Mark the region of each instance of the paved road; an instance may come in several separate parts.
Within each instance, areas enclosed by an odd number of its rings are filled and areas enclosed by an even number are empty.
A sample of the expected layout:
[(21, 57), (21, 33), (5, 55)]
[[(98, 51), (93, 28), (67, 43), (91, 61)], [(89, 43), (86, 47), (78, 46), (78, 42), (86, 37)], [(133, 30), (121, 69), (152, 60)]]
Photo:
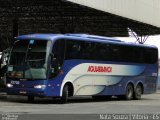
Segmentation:
[[(72, 98), (70, 99), (68, 104), (58, 104), (58, 100), (54, 100), (50, 98), (41, 98), (43, 99), (36, 98), (36, 99), (35, 103), (27, 103), (27, 101), (26, 97), (21, 97), (9, 96), (8, 95), (7, 100), (5, 96), (4, 97), (0, 96), (0, 112), (1, 114), (8, 113), (14, 113), (33, 114), (50, 114), (50, 115), (46, 115), (39, 117), (41, 118), (45, 116), (50, 116), (52, 114), (79, 114), (77, 118), (82, 119), (83, 115), (79, 115), (82, 114), (131, 114), (160, 114), (160, 92), (157, 93), (149, 95), (144, 95), (142, 96), (142, 100), (134, 100), (128, 101), (122, 100), (115, 98), (110, 99), (112, 100), (99, 100), (99, 101), (91, 99), (91, 97)], [(90, 116), (88, 115), (89, 118), (95, 117), (97, 117), (92, 115)], [(59, 117), (63, 117), (63, 115), (59, 115)], [(51, 118), (53, 117), (52, 115)]]

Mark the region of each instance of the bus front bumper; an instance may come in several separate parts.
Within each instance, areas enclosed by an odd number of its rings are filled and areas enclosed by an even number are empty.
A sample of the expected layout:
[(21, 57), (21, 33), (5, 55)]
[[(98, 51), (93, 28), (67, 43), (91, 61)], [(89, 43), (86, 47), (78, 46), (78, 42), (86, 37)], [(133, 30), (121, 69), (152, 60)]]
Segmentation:
[(20, 88), (7, 88), (7, 94), (10, 95), (18, 95), (31, 96), (43, 97), (48, 96), (45, 94), (45, 90), (43, 89), (28, 88), (22, 88), (24, 89)]

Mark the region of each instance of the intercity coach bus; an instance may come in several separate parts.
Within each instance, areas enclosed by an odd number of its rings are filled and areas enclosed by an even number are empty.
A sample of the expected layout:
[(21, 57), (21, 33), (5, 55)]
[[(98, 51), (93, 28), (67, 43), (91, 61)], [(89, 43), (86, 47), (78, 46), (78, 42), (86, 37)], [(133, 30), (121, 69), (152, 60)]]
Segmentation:
[(148, 94), (156, 92), (157, 85), (158, 67), (158, 49), (154, 46), (145, 45), (139, 44), (129, 43), (118, 40), (114, 38), (98, 36), (83, 34), (32, 34), (28, 35), (24, 35), (14, 38), (16, 39), (11, 51), (9, 59), (8, 67), (6, 75), (7, 83), (7, 95), (23, 95), (28, 97), (28, 101), (34, 101), (34, 97), (51, 97), (60, 98), (61, 103), (66, 103), (68, 98), (72, 96), (92, 96), (93, 98), (97, 98), (106, 96), (121, 96), (127, 100), (136, 99), (141, 99), (141, 94)]

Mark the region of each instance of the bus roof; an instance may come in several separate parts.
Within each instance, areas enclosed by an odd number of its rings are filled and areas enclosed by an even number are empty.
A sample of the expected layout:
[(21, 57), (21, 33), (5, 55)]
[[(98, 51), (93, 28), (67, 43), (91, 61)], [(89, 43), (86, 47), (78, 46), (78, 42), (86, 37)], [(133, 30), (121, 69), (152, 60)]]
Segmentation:
[(52, 40), (54, 37), (62, 35), (63, 34), (30, 34), (26, 35), (22, 35), (15, 38), (18, 40), (22, 40), (29, 39), (36, 39), (34, 40), (39, 39), (48, 40)]
[(119, 40), (114, 38), (101, 36), (94, 35), (82, 34), (30, 34), (28, 35), (22, 35), (15, 38), (17, 39), (21, 39), (19, 40), (26, 39), (45, 39), (46, 40), (51, 39), (51, 40), (55, 38), (56, 37), (70, 37), (85, 38), (95, 39), (102, 40), (106, 40), (118, 42), (122, 42)]
[(121, 44), (129, 45), (134, 46), (148, 47), (157, 48), (157, 47), (153, 45), (139, 44), (127, 42), (122, 41), (116, 38), (108, 37), (94, 35), (84, 34), (29, 34), (27, 35), (22, 35), (15, 38), (18, 40), (32, 39), (37, 40), (35, 39), (46, 40), (53, 40), (57, 38), (61, 38), (63, 39), (67, 38), (65, 39), (69, 38), (77, 40), (81, 40), (80, 39), (87, 41), (102, 42), (106, 42)]

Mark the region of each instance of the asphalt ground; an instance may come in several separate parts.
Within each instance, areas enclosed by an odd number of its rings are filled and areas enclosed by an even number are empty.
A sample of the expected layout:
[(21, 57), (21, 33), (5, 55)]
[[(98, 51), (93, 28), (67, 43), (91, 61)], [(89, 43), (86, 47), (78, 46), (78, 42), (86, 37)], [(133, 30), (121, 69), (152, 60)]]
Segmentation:
[[(153, 115), (157, 115), (156, 120), (160, 120), (160, 91), (159, 91), (155, 94), (143, 95), (141, 100), (129, 100), (131, 101), (122, 100), (118, 98), (114, 97), (108, 100), (94, 100), (90, 97), (83, 96), (81, 97), (76, 97), (70, 98), (67, 104), (60, 104), (58, 99), (48, 98), (36, 98), (35, 102), (33, 103), (28, 103), (27, 98), (23, 96), (9, 96), (4, 93), (0, 93), (0, 114), (1, 114), (0, 118), (3, 120), (11, 120), (11, 118), (9, 119), (4, 119), (13, 115), (18, 115), (18, 118), (14, 118), (14, 120), (33, 120), (31, 119), (38, 120), (44, 119), (47, 120), (51, 120), (49, 119), (56, 120), (66, 119), (73, 120), (82, 120), (86, 119), (88, 120), (92, 120), (96, 119), (97, 120), (104, 119), (104, 118), (108, 120), (110, 118), (104, 116), (107, 115), (111, 115), (113, 120), (114, 115), (129, 115), (127, 116), (134, 115), (142, 115), (144, 120), (145, 115), (151, 115), (152, 117), (146, 117), (150, 120), (154, 117), (153, 116)], [(127, 119), (131, 120), (131, 117)], [(119, 117), (117, 120), (120, 119)], [(139, 119), (138, 117), (136, 120)]]

